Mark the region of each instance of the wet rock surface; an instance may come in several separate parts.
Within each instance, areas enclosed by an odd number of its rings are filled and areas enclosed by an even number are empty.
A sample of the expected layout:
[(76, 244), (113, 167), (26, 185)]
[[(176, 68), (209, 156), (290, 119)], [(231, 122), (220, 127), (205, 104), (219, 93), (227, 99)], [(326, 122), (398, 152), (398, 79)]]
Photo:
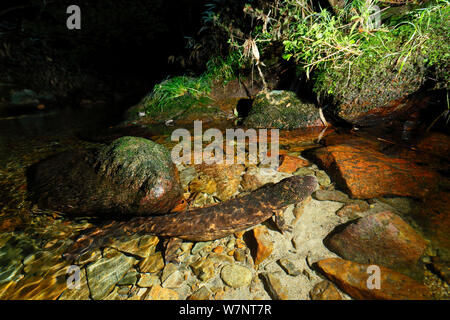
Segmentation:
[(34, 197), (41, 207), (56, 210), (73, 215), (119, 215), (123, 216), (144, 215), (168, 212), (181, 197), (181, 189), (175, 169), (172, 164), (169, 152), (166, 148), (146, 139), (131, 137), (122, 137), (107, 145), (98, 149), (61, 153), (37, 164), (29, 170), (29, 185)]
[(339, 185), (347, 190), (352, 198), (367, 199), (385, 196), (397, 196), (421, 198), (436, 189), (436, 185), (439, 178), (439, 174), (426, 168), (421, 167), (410, 161), (400, 158), (390, 157), (380, 152), (378, 145), (375, 143), (362, 138), (341, 136), (337, 139), (328, 141), (329, 145), (314, 151), (314, 157), (325, 169)]
[(314, 104), (302, 102), (293, 92), (287, 91), (272, 91), (270, 92), (260, 92), (255, 98), (251, 109), (248, 116), (244, 120), (243, 125), (250, 128), (266, 128), (289, 129), (312, 127), (319, 127), (324, 125), (319, 116), (319, 111)]
[(409, 225), (398, 216), (390, 212), (382, 212), (358, 219), (343, 228), (343, 230), (336, 230), (325, 239), (325, 244), (329, 249), (345, 259), (361, 263), (372, 263), (384, 266), (399, 272), (405, 273), (416, 278), (421, 278), (420, 274), (424, 270), (419, 265), (427, 247), (425, 240)]
[[(445, 281), (449, 266), (445, 255), (448, 245), (446, 191), (428, 193), (425, 199), (386, 196), (356, 201), (335, 179), (331, 171), (310, 161), (307, 166), (283, 172), (257, 165), (203, 167), (197, 166), (178, 166), (187, 208), (219, 203), (218, 186), (225, 186), (233, 180), (231, 191), (225, 191), (226, 197), (233, 198), (265, 184), (274, 183), (293, 175), (314, 175), (319, 181), (319, 188), (308, 200), (289, 206), (284, 212), (285, 221), (293, 230), (282, 234), (269, 219), (258, 226), (213, 241), (197, 242), (183, 241), (170, 252), (174, 260), (166, 261), (164, 239), (148, 235), (135, 234), (121, 235), (98, 250), (88, 252), (72, 263), (80, 269), (80, 289), (70, 289), (67, 285), (69, 263), (61, 257), (79, 233), (95, 226), (92, 221), (67, 219), (62, 213), (38, 207), (28, 202), (25, 170), (30, 164), (66, 150), (64, 140), (59, 144), (41, 141), (32, 157), (21, 156), (20, 161), (13, 157), (0, 171), (1, 194), (0, 219), (5, 226), (0, 233), (0, 299), (104, 299), (108, 300), (187, 299), (348, 299), (356, 298), (399, 299), (433, 298), (449, 299), (449, 288)], [(381, 293), (367, 290), (367, 263), (360, 267), (356, 257), (346, 256), (346, 252), (331, 251), (324, 241), (337, 227), (341, 231), (363, 219), (373, 222), (363, 224), (349, 234), (357, 238), (352, 245), (365, 241), (363, 235), (373, 235), (379, 221), (382, 238), (395, 245), (386, 249), (402, 253), (394, 256), (414, 257), (411, 261), (415, 262), (422, 242), (412, 237), (411, 227), (431, 244), (424, 253), (423, 279), (418, 281), (381, 265)], [(281, 138), (281, 154), (302, 159), (308, 155), (302, 151), (318, 146), (314, 141), (321, 132), (307, 138), (292, 132), (292, 143), (285, 137)], [(270, 249), (270, 254), (257, 261), (255, 233), (262, 229), (266, 241), (260, 243)], [(337, 258), (338, 254), (350, 263), (336, 263), (327, 269), (328, 276), (316, 267), (321, 260)], [(378, 258), (374, 249), (378, 239), (374, 238), (366, 248), (355, 250), (365, 259)], [(388, 211), (401, 218), (402, 222), (395, 218), (385, 220), (375, 219), (376, 215)], [(195, 180), (214, 181), (215, 189), (204, 184), (190, 185)], [(77, 141), (84, 149), (104, 147), (96, 144)], [(361, 207), (359, 211), (347, 209), (354, 214), (337, 214), (349, 206)], [(244, 271), (225, 274), (225, 270), (237, 269)], [(406, 272), (414, 270), (408, 262)], [(153, 138), (163, 144), (167, 139)]]
[(368, 268), (372, 265), (366, 264), (361, 264), (336, 258), (330, 258), (318, 262), (317, 266), (329, 279), (335, 283), (345, 292), (356, 299), (360, 299), (413, 300), (424, 300), (432, 298), (431, 293), (427, 287), (404, 275), (383, 267), (379, 267), (380, 271), (380, 277), (379, 286), (368, 277)]

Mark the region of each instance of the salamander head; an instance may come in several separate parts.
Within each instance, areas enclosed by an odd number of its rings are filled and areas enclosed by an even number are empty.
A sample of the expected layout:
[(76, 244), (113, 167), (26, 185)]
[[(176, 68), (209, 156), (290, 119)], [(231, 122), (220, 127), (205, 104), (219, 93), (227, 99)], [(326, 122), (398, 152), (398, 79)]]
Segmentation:
[(313, 176), (294, 176), (285, 179), (279, 182), (279, 185), (282, 189), (282, 198), (286, 201), (287, 205), (300, 202), (304, 200), (312, 194), (316, 189), (318, 185), (317, 177)]

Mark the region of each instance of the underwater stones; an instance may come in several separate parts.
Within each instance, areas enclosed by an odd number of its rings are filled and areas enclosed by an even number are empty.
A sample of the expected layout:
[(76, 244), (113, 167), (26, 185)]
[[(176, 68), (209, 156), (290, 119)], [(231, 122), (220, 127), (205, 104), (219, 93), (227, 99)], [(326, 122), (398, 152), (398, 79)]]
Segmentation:
[(154, 253), (156, 246), (159, 242), (159, 238), (155, 236), (147, 235), (141, 236), (137, 235), (133, 235), (122, 239), (114, 239), (113, 243), (108, 246), (116, 249), (119, 251), (124, 252), (131, 255), (137, 256), (141, 258), (145, 258)]
[[(402, 274), (381, 266), (379, 266), (380, 285), (379, 290), (369, 277), (373, 274), (367, 269), (372, 265), (366, 264), (361, 264), (336, 258), (329, 258), (317, 262), (318, 269), (329, 279), (347, 294), (356, 299), (370, 299), (393, 300), (424, 300), (432, 298), (431, 294), (427, 287)], [(375, 286), (371, 289), (368, 284), (369, 282)]]
[(192, 180), (189, 186), (191, 191), (199, 191), (211, 194), (215, 194), (218, 199), (225, 201), (229, 199), (237, 193), (241, 180), (241, 175), (244, 170), (244, 166), (241, 164), (213, 164), (209, 165), (203, 164), (197, 166), (196, 169), (199, 174), (194, 180)]
[(155, 273), (163, 269), (164, 267), (164, 261), (162, 255), (163, 254), (159, 251), (149, 256), (143, 260), (139, 263), (139, 268), (140, 272), (147, 273)]
[(341, 217), (355, 218), (359, 217), (358, 213), (366, 211), (370, 209), (370, 205), (365, 201), (361, 200), (351, 200), (340, 209), (335, 214)]
[(135, 270), (137, 269), (130, 269), (117, 284), (118, 285), (133, 285), (137, 282), (138, 278), (138, 272)]
[(347, 225), (341, 230), (329, 235), (324, 242), (329, 249), (345, 259), (361, 263), (372, 263), (385, 266), (398, 272), (404, 273), (415, 278), (420, 278), (420, 271), (419, 264), (427, 246), (426, 241), (405, 222), (398, 216), (390, 212), (382, 212), (361, 218)]
[(99, 300), (107, 296), (111, 292), (114, 287), (124, 276), (134, 264), (136, 260), (134, 258), (128, 257), (120, 253), (119, 253), (111, 258), (102, 258), (93, 263), (88, 265), (86, 269), (87, 273), (88, 284), (90, 289), (92, 298), (95, 300)]
[(252, 274), (251, 270), (245, 267), (235, 264), (228, 264), (223, 267), (221, 271), (220, 275), (223, 281), (229, 286), (235, 288), (243, 287), (249, 285), (252, 279)]
[(197, 290), (191, 295), (186, 299), (188, 300), (210, 300), (212, 297), (212, 292), (207, 287), (203, 286)]
[(341, 143), (336, 144), (314, 150), (313, 155), (320, 164), (334, 180), (348, 191), (352, 198), (365, 199), (380, 197), (387, 195), (405, 196), (421, 198), (428, 194), (434, 187), (439, 179), (439, 175), (413, 163), (403, 159), (390, 157), (377, 150), (373, 143), (361, 138), (353, 137), (348, 137), (347, 141), (343, 138)]
[(250, 128), (264, 128), (291, 129), (324, 126), (319, 115), (319, 111), (313, 104), (304, 102), (299, 99), (294, 92), (277, 90), (276, 91), (266, 92), (264, 91), (256, 95), (251, 109), (247, 118), (244, 119), (243, 126)]
[(67, 288), (61, 295), (58, 299), (61, 300), (90, 300), (90, 291), (87, 282), (86, 276), (86, 272), (85, 268), (84, 268), (80, 270), (79, 287)]
[(277, 170), (281, 172), (290, 173), (292, 173), (302, 167), (306, 167), (310, 164), (309, 163), (308, 161), (299, 157), (292, 156), (288, 155), (283, 155), (281, 158), (281, 164), (278, 168)]
[(160, 285), (160, 280), (158, 276), (153, 274), (147, 273), (141, 273), (140, 276), (140, 278), (137, 284), (140, 287), (146, 288), (151, 287), (156, 285)]
[(253, 191), (261, 187), (266, 184), (271, 183), (276, 183), (287, 177), (291, 176), (290, 174), (278, 171), (271, 168), (260, 168), (253, 166), (247, 168), (245, 173), (242, 177), (241, 185), (244, 191)]
[(255, 265), (258, 265), (268, 257), (269, 257), (272, 252), (274, 247), (273, 242), (270, 237), (267, 228), (264, 226), (258, 226), (253, 229), (253, 236), (256, 241), (256, 248), (254, 260)]
[(293, 262), (285, 258), (283, 258), (278, 260), (279, 265), (280, 265), (287, 274), (291, 276), (297, 276), (301, 274), (301, 270), (296, 267)]
[(283, 287), (279, 278), (277, 274), (271, 273), (263, 273), (262, 276), (267, 288), (269, 295), (275, 300), (288, 300), (288, 295), (286, 291), (286, 288)]
[(171, 289), (161, 287), (160, 285), (154, 285), (150, 290), (147, 295), (145, 299), (150, 300), (178, 300), (179, 296), (177, 292)]
[(215, 267), (213, 261), (210, 259), (199, 259), (190, 265), (191, 268), (193, 272), (197, 277), (198, 279), (202, 281), (206, 281), (214, 277), (215, 273)]
[(103, 147), (97, 149), (77, 151), (69, 151), (58, 154), (34, 165), (30, 170), (29, 187), (40, 206), (73, 215), (97, 215), (101, 216), (120, 215), (126, 216), (143, 215), (168, 212), (182, 196), (182, 189), (168, 150), (162, 146), (144, 138), (128, 137), (122, 137)]
[(310, 292), (309, 295), (310, 293), (311, 300), (342, 300), (342, 297), (338, 290), (334, 285), (334, 284), (326, 280), (325, 280), (316, 284)]
[(334, 201), (338, 202), (347, 203), (349, 200), (348, 196), (344, 193), (340, 191), (334, 190), (316, 190), (313, 195), (315, 199), (322, 201)]

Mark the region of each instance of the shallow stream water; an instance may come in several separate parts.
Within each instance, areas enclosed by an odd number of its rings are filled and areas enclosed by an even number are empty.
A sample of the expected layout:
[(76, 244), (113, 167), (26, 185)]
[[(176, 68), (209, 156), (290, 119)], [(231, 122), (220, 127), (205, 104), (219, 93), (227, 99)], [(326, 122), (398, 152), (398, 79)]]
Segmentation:
[[(123, 129), (110, 131), (105, 134), (105, 129), (114, 125), (117, 119), (110, 114), (107, 109), (85, 109), (81, 110), (65, 109), (0, 119), (0, 299), (58, 299), (66, 288), (66, 273), (69, 263), (61, 258), (63, 252), (71, 243), (73, 238), (83, 230), (93, 226), (91, 221), (80, 219), (67, 219), (63, 214), (38, 207), (27, 199), (27, 184), (26, 173), (29, 166), (53, 154), (70, 149), (93, 147), (122, 135), (140, 135), (170, 147), (176, 144), (170, 140), (170, 133), (176, 126), (161, 126), (142, 128), (131, 127)], [(328, 134), (339, 135), (342, 130), (316, 128), (308, 130), (280, 131), (280, 153), (297, 156), (306, 150), (320, 146), (321, 139)], [(398, 152), (398, 145), (392, 142), (389, 137), (385, 137), (387, 148), (391, 154)], [(217, 127), (222, 130), (228, 127), (234, 127), (234, 121), (225, 123), (205, 125), (204, 130), (209, 127)], [(373, 133), (358, 132), (358, 135), (368, 135), (380, 142)]]

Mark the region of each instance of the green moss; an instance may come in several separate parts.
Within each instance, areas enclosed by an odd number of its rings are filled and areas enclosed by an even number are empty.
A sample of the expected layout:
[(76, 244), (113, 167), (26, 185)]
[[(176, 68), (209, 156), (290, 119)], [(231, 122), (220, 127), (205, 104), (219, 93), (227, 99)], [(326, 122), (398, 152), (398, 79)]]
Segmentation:
[(361, 54), (341, 65), (330, 63), (317, 70), (313, 78), (315, 92), (320, 96), (332, 96), (337, 103), (350, 103), (354, 101), (362, 101), (371, 102), (358, 110), (368, 109), (385, 104), (390, 101), (406, 95), (415, 91), (422, 85), (429, 70), (434, 70), (433, 78), (437, 78), (443, 87), (448, 87), (449, 81), (448, 69), (449, 65), (449, 24), (450, 18), (449, 7), (445, 1), (438, 5), (412, 11), (402, 16), (395, 17), (385, 23), (387, 29), (373, 32), (362, 36), (359, 41), (359, 47)]
[(297, 128), (306, 127), (318, 121), (319, 117), (318, 111), (313, 104), (305, 103), (299, 100), (294, 92), (284, 91), (274, 91), (270, 92), (262, 92), (256, 96), (251, 110), (248, 116), (244, 121), (244, 126), (248, 127), (261, 128), (293, 129)]

